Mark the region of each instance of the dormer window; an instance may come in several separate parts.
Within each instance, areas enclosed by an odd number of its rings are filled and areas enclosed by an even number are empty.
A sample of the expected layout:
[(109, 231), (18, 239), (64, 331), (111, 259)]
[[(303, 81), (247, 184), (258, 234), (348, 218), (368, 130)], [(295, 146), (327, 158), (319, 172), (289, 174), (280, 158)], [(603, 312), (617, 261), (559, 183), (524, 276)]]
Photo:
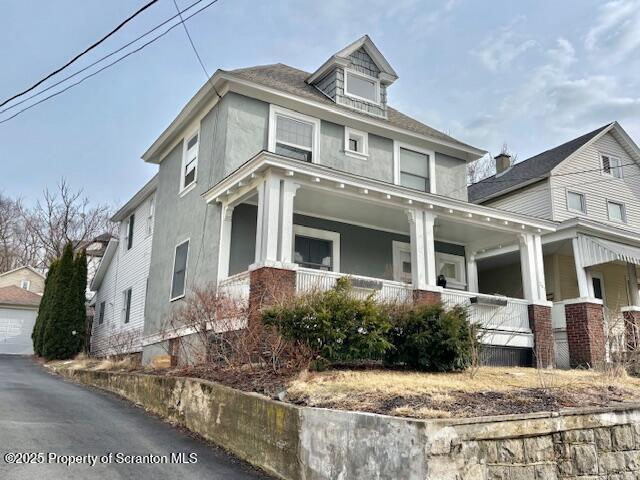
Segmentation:
[(345, 70), (345, 93), (347, 96), (373, 103), (380, 104), (380, 87), (378, 79), (368, 76), (352, 70)]

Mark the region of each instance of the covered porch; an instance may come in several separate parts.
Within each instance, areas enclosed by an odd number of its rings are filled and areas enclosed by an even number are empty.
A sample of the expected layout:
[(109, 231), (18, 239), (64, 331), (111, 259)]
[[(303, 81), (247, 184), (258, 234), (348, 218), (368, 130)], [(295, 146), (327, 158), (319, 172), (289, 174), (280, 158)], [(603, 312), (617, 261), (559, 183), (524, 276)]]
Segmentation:
[[(534, 344), (530, 305), (547, 306), (542, 255), (541, 234), (552, 230), (549, 223), (406, 188), (334, 171), (318, 165), (306, 164), (265, 152), (250, 162), (207, 194), (207, 201), (221, 204), (222, 215), (219, 251), (218, 279), (220, 286), (248, 296), (250, 272), (264, 267), (295, 271), (295, 289), (299, 292), (330, 289), (340, 276), (349, 275), (357, 295), (373, 294), (382, 301), (440, 301), (449, 306), (460, 304), (468, 306), (472, 321), (480, 324), (486, 332), (482, 339), (486, 344), (512, 349), (499, 354), (504, 358), (529, 354)], [(485, 292), (480, 288), (482, 272), (478, 272), (477, 256), (507, 246), (515, 246), (519, 255), (522, 284), (526, 287), (520, 298), (510, 297), (499, 291)]]

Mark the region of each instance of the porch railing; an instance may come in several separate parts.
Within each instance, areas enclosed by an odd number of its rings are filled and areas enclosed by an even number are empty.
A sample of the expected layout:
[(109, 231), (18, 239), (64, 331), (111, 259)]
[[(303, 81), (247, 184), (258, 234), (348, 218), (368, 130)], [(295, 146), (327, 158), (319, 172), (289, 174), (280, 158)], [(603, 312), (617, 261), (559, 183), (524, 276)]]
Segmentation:
[(483, 327), (489, 329), (522, 332), (530, 332), (528, 309), (528, 302), (524, 300), (507, 297), (499, 297), (482, 294), (482, 297), (486, 297), (506, 300), (507, 305), (471, 304), (471, 298), (479, 296), (477, 293), (447, 289), (444, 289), (441, 297), (444, 304), (450, 307), (457, 305), (466, 306), (469, 310), (470, 319), (474, 322), (479, 324)]
[(354, 295), (360, 298), (365, 298), (374, 293), (376, 300), (404, 302), (412, 299), (412, 287), (405, 283), (376, 278), (303, 268), (298, 268), (296, 276), (296, 291), (301, 292), (324, 291), (328, 290), (334, 287), (338, 278), (348, 276), (352, 281)]
[(241, 303), (243, 306), (248, 307), (250, 288), (250, 271), (245, 271), (221, 280), (218, 287), (220, 292), (230, 298), (232, 298)]

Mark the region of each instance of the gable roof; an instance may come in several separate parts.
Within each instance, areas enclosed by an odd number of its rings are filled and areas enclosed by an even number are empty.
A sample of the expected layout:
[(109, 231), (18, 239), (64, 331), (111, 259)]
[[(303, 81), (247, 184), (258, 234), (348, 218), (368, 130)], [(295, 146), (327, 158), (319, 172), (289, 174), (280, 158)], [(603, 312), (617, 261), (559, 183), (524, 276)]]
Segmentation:
[(468, 197), (470, 202), (479, 203), (521, 187), (531, 184), (548, 177), (554, 168), (599, 135), (613, 126), (615, 122), (601, 127), (595, 130), (556, 147), (536, 155), (514, 165), (500, 175), (492, 175), (468, 187)]
[(0, 277), (7, 276), (14, 273), (24, 269), (27, 269), (44, 279), (45, 275), (37, 270), (33, 267), (28, 265), (24, 265), (11, 270), (6, 272), (0, 273)]
[(470, 145), (464, 143), (440, 131), (426, 125), (406, 115), (387, 105), (387, 119), (370, 115), (362, 111), (358, 111), (336, 103), (326, 96), (320, 90), (306, 82), (310, 74), (304, 71), (281, 63), (244, 68), (228, 71), (226, 73), (269, 87), (294, 95), (319, 102), (350, 113), (356, 113), (366, 117), (374, 118), (378, 121), (397, 127), (411, 131), (418, 134), (436, 138), (467, 149), (482, 151)]
[(31, 307), (36, 307), (40, 304), (41, 296), (39, 295), (16, 286), (0, 287), (0, 305), (22, 306)]

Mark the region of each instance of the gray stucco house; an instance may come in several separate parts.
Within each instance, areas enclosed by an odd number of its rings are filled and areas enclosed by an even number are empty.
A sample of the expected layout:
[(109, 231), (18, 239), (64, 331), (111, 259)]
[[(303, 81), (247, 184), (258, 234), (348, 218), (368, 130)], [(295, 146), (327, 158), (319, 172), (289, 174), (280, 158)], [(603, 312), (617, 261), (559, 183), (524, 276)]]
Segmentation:
[[(486, 332), (485, 343), (492, 345), (498, 363), (531, 363), (534, 344), (546, 344), (551, 332), (542, 258), (541, 235), (555, 230), (551, 221), (467, 202), (466, 166), (486, 153), (392, 109), (387, 100), (399, 76), (367, 35), (333, 55), (312, 74), (283, 64), (216, 71), (143, 155), (145, 161), (159, 165), (154, 230), (146, 300), (143, 346), (144, 361), (165, 352), (168, 339), (188, 332), (160, 330), (164, 320), (194, 287), (214, 284), (248, 300), (262, 271), (269, 270), (285, 277), (297, 291), (330, 288), (338, 277), (349, 274), (358, 290), (391, 300), (439, 301), (470, 306), (474, 321), (482, 322)], [(519, 298), (505, 297), (499, 291), (481, 292), (475, 255), (512, 244), (519, 254), (524, 292)]]

